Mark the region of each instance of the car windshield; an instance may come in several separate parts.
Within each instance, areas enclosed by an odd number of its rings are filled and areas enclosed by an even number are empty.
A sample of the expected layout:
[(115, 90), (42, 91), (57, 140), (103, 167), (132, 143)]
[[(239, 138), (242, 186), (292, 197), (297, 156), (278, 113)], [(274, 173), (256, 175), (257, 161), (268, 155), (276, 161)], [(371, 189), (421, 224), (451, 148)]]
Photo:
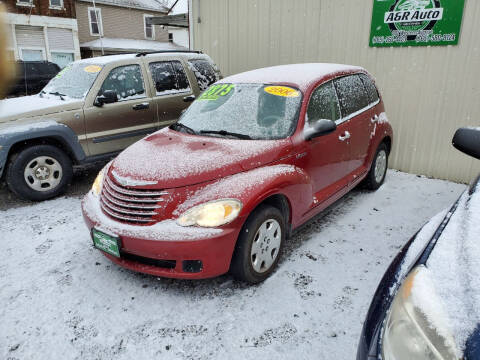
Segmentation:
[(82, 99), (86, 96), (102, 67), (100, 65), (84, 63), (71, 63), (56, 75), (45, 87), (41, 92), (44, 93), (57, 95), (58, 94), (72, 98), (78, 99)]
[(226, 84), (214, 84), (203, 93), (188, 109), (179, 120), (179, 125), (173, 128), (180, 130), (187, 129), (191, 132), (213, 136), (237, 137), (242, 139), (280, 139), (292, 135), (296, 125), (302, 96), (300, 91), (291, 87), (260, 84)]

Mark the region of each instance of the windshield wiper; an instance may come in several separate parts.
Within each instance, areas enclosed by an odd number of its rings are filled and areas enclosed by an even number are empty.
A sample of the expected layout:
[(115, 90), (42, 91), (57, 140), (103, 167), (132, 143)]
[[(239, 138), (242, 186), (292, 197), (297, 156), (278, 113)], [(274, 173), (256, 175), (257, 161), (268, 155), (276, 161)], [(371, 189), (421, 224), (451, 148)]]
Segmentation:
[(203, 134), (218, 134), (224, 136), (232, 136), (240, 139), (244, 139), (248, 140), (253, 139), (248, 135), (231, 132), (224, 130), (201, 130), (200, 133)]
[(63, 94), (62, 94), (57, 91), (55, 92), (49, 92), (49, 94), (55, 95), (60, 97), (60, 99), (64, 101), (65, 100), (64, 97), (65, 96), (67, 95)]
[(178, 123), (178, 122), (171, 125), (170, 128), (174, 130), (184, 129), (187, 133), (191, 134), (196, 135), (196, 132), (191, 128), (181, 123)]

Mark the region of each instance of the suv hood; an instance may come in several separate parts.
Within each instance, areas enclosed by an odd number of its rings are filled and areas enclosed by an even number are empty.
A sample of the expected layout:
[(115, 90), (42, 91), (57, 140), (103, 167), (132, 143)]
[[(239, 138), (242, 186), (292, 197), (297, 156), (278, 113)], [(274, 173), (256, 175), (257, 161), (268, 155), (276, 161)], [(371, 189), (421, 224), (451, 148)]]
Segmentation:
[(41, 97), (38, 95), (29, 96), (0, 100), (0, 123), (20, 119), (33, 117), (37, 116), (48, 115), (65, 111), (74, 110), (82, 107), (83, 101), (78, 99), (73, 99), (66, 97), (62, 101), (58, 96), (48, 95)]
[(286, 139), (278, 140), (242, 140), (190, 135), (174, 131), (166, 128), (139, 141), (122, 152), (113, 162), (109, 173), (120, 183), (125, 186), (144, 186), (148, 188), (172, 188), (186, 186), (213, 180), (261, 166), (286, 157), (292, 149), (290, 140)]

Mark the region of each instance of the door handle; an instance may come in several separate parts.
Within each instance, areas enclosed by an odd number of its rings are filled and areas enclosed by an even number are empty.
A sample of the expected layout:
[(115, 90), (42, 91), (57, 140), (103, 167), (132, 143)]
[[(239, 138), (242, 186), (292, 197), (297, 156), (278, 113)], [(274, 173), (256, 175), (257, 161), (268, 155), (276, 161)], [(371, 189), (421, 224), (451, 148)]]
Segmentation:
[(342, 141), (344, 141), (350, 138), (351, 136), (351, 134), (347, 131), (345, 131), (343, 136), (341, 135), (339, 136), (339, 140)]
[(374, 117), (369, 120), (373, 123), (377, 122), (379, 118), (377, 114), (376, 113)]
[(133, 105), (132, 109), (135, 110), (139, 110), (148, 109), (149, 107), (149, 103), (141, 103), (139, 104)]
[(196, 98), (195, 95), (188, 95), (190, 96), (185, 96), (183, 99), (184, 102), (193, 102), (195, 99)]

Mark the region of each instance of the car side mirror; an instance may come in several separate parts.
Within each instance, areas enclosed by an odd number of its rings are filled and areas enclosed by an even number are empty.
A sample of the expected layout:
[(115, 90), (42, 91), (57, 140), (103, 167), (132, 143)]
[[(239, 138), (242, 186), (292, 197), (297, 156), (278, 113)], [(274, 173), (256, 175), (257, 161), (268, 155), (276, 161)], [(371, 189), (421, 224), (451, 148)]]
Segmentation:
[(317, 121), (316, 121), (313, 126), (306, 130), (306, 140), (310, 140), (314, 138), (329, 134), (335, 131), (337, 127), (334, 121), (326, 119), (321, 119)]
[(97, 96), (95, 100), (94, 105), (100, 107), (106, 104), (114, 103), (118, 101), (118, 99), (116, 91), (112, 90), (105, 90), (102, 95)]
[(477, 159), (480, 159), (480, 128), (459, 128), (456, 132), (452, 140), (453, 146), (464, 153)]

